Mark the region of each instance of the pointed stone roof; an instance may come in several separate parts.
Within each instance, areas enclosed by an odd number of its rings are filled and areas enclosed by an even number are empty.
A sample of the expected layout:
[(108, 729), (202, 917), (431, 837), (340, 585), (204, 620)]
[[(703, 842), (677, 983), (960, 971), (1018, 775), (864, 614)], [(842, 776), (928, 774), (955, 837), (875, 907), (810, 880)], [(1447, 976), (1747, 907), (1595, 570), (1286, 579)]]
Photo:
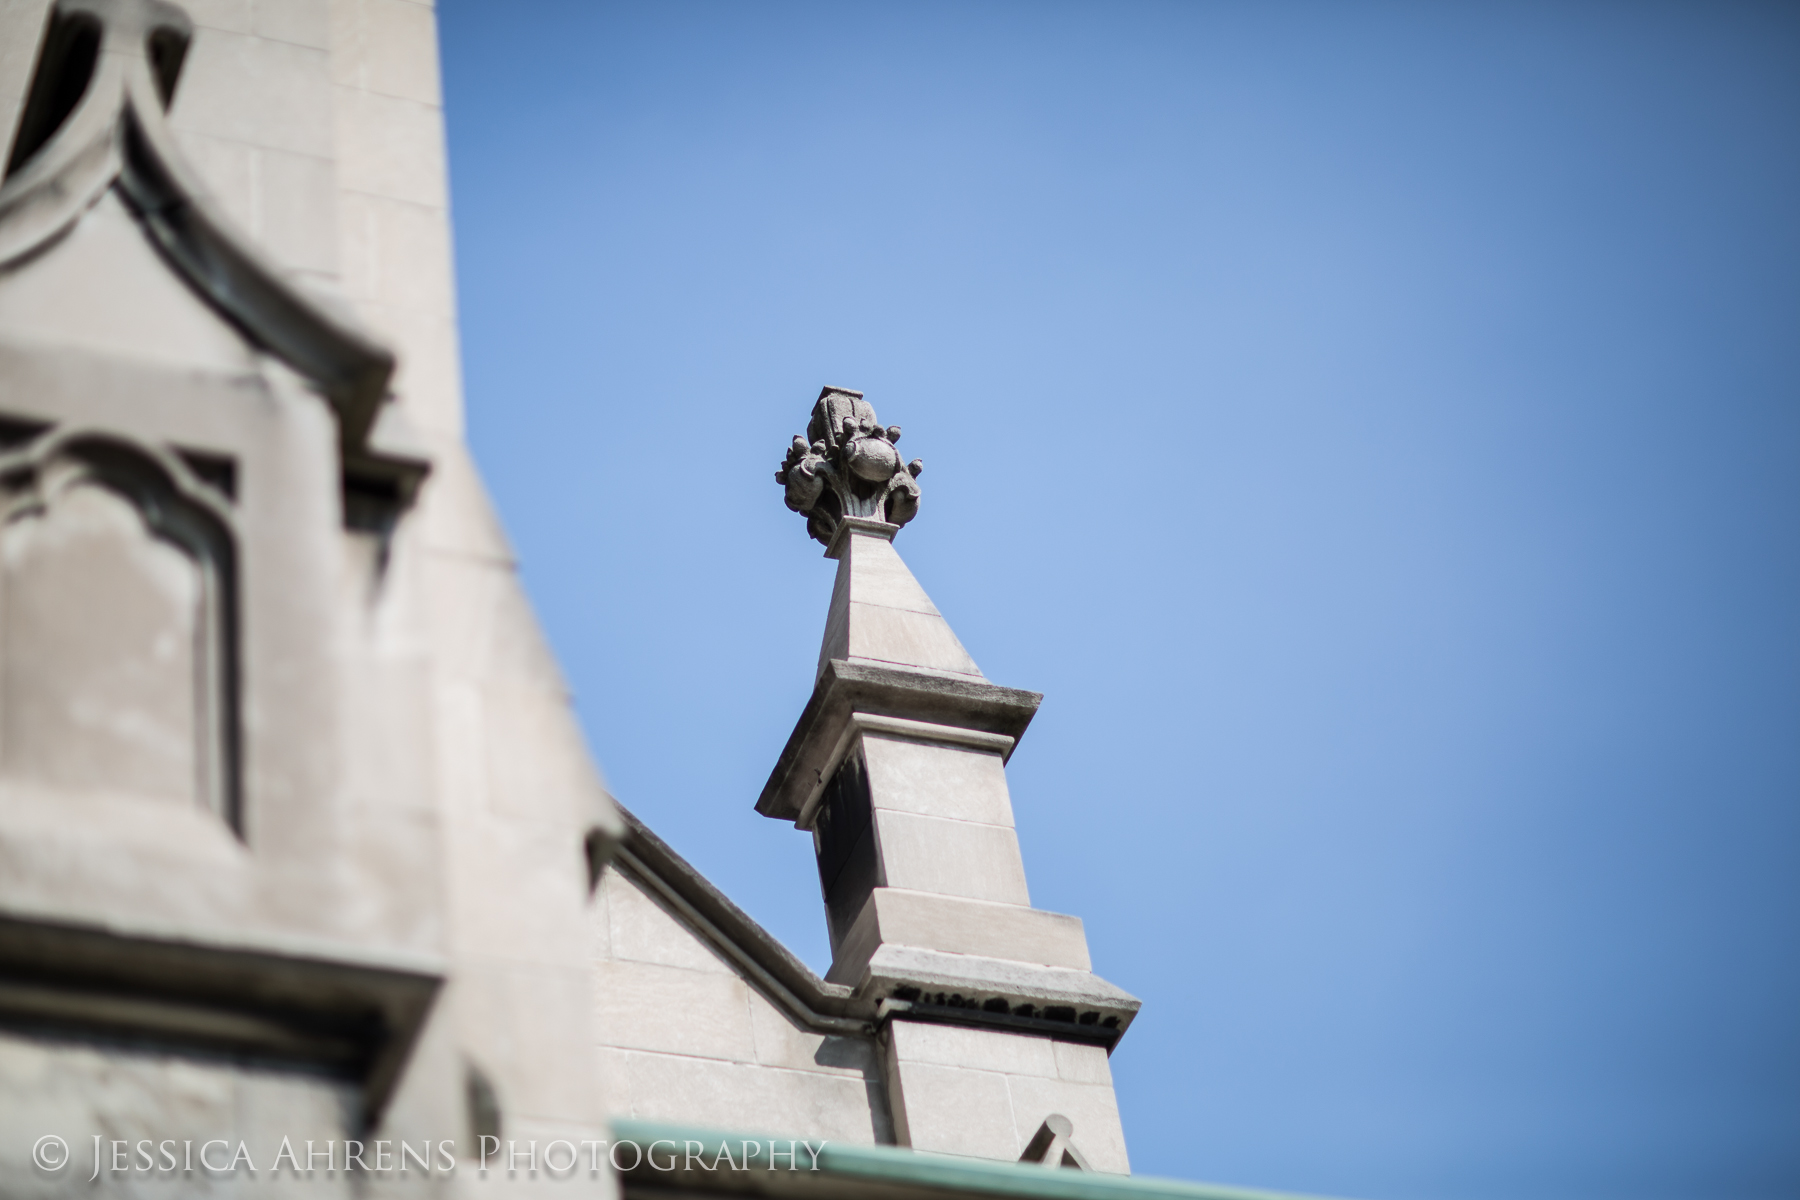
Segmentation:
[(839, 564), (817, 670), (822, 674), (830, 660), (889, 665), (983, 679), (982, 673), (891, 543), (896, 526), (848, 517), (841, 524), (828, 552)]

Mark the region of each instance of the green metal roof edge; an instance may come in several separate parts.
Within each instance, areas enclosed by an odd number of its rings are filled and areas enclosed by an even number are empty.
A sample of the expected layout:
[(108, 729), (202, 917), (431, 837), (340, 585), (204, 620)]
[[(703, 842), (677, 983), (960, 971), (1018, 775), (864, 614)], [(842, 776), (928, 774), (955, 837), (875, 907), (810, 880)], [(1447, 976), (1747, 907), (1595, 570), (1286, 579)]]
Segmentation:
[[(1117, 1175), (920, 1152), (900, 1147), (861, 1145), (826, 1141), (816, 1155), (817, 1171), (842, 1177), (950, 1191), (1042, 1200), (1324, 1200), (1318, 1197), (1152, 1177)], [(634, 1119), (615, 1119), (612, 1123), (615, 1139), (647, 1146), (653, 1141), (700, 1142), (706, 1147), (702, 1153), (716, 1160), (721, 1149), (728, 1146), (738, 1153), (744, 1141), (801, 1141), (787, 1136), (724, 1131)]]

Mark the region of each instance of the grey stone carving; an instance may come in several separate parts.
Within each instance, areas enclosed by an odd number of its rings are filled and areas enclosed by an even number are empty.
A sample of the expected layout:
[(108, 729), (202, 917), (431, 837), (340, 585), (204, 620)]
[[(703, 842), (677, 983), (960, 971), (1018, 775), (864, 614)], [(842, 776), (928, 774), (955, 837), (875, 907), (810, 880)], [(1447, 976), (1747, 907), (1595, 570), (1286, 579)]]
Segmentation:
[(809, 535), (828, 546), (844, 518), (858, 518), (903, 526), (916, 515), (921, 495), (916, 479), (924, 467), (921, 459), (904, 465), (896, 448), (901, 433), (900, 426), (880, 427), (873, 407), (857, 391), (825, 386), (817, 400), (804, 438), (795, 436), (775, 479), (785, 486), (787, 507), (806, 516)]

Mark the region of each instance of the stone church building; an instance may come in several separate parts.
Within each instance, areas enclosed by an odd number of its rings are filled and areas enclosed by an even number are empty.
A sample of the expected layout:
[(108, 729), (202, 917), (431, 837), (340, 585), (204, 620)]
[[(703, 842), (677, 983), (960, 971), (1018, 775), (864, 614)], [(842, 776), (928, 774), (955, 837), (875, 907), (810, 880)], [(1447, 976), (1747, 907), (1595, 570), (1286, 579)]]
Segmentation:
[(795, 437), (773, 487), (836, 566), (812, 696), (741, 818), (788, 821), (813, 839), (834, 962), (820, 979), (606, 792), (464, 440), (434, 9), (407, 0), (0, 0), (0, 128), (8, 138), (0, 200), (0, 1192), (7, 1196), (694, 1194), (1133, 1197), (1242, 1194), (1128, 1177), (1129, 1159), (1107, 1060), (1140, 1002), (1092, 973), (1081, 921), (1032, 907), (1005, 777), (1041, 697), (985, 678), (895, 550), (895, 534), (920, 509), (920, 487), (866, 398), (839, 387), (796, 399)]

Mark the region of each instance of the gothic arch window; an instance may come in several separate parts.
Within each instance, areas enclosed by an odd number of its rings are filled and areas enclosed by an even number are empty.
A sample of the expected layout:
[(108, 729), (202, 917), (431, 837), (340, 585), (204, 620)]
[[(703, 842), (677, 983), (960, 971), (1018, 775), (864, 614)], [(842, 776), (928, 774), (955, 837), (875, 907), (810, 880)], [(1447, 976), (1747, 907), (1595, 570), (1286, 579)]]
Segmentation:
[(111, 433), (55, 430), (0, 458), (0, 783), (44, 796), (80, 794), (131, 798), (201, 808), (240, 831), (235, 553), (230, 508), (171, 455)]

